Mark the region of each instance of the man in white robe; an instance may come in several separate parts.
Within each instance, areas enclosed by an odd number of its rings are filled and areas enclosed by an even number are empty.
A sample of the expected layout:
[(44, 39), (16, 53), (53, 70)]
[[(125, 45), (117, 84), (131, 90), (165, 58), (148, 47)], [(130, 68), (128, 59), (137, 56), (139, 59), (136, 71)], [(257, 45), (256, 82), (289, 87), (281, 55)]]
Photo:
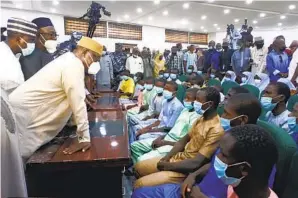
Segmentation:
[(21, 155), (25, 161), (41, 146), (52, 140), (64, 127), (72, 113), (77, 127), (77, 136), (69, 147), (63, 152), (66, 154), (71, 154), (77, 151), (86, 151), (90, 146), (90, 139), (89, 128), (86, 105), (84, 101), (86, 96), (84, 82), (85, 73), (97, 63), (102, 52), (102, 45), (87, 37), (83, 37), (79, 42), (77, 48), (72, 52), (66, 53), (46, 65), (37, 73), (16, 89), (9, 97), (10, 102), (14, 109), (20, 133)]

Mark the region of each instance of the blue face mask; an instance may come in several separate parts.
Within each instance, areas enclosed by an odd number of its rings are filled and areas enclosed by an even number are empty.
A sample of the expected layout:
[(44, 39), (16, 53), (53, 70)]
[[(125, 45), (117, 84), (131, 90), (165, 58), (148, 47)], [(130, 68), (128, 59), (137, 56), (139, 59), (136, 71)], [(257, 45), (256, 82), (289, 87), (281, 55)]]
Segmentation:
[(202, 75), (202, 71), (197, 71), (198, 76), (199, 75)]
[(242, 77), (241, 79), (242, 83), (246, 83), (247, 81), (247, 77)]
[(185, 108), (189, 110), (193, 109), (194, 107), (193, 106), (193, 102), (191, 102), (183, 101), (184, 105)]
[(206, 112), (209, 108), (208, 108), (205, 110), (202, 109), (202, 106), (207, 103), (209, 102), (207, 102), (203, 104), (197, 101), (195, 101), (194, 104), (194, 108), (197, 114), (202, 115)]
[(164, 90), (163, 93), (164, 98), (168, 100), (173, 98), (173, 93), (167, 90)]
[(223, 81), (231, 81), (231, 78), (225, 77), (224, 76)]
[(239, 115), (241, 116), (233, 117), (235, 118), (228, 120), (230, 119), (222, 118), (221, 116), (220, 120), (222, 128), (226, 131), (230, 129), (231, 127), (231, 121), (232, 121), (244, 115)]
[(215, 78), (215, 75), (214, 74), (210, 74), (210, 78)]
[(159, 78), (161, 79), (165, 76), (162, 74), (158, 76), (160, 77)]
[(237, 187), (240, 183), (244, 176), (241, 178), (240, 179), (232, 177), (228, 177), (226, 174), (226, 171), (228, 168), (229, 167), (243, 164), (244, 163), (248, 164), (250, 166), (247, 162), (243, 162), (234, 164), (232, 165), (228, 165), (223, 162), (216, 156), (215, 155), (214, 168), (216, 172), (217, 177), (226, 185), (231, 185), (233, 187)]
[(272, 100), (274, 100), (270, 97), (261, 97), (261, 101), (260, 101), (263, 108), (267, 111), (271, 111), (276, 107), (277, 103), (272, 103)]
[(288, 117), (287, 124), (288, 122), (288, 126), (292, 133), (293, 132), (298, 132), (298, 124), (296, 122), (296, 117)]
[(155, 86), (156, 93), (158, 94), (163, 93), (163, 91), (164, 89), (160, 87), (157, 87)]
[(137, 90), (143, 90), (144, 88), (145, 87), (139, 84), (137, 84), (136, 87)]
[(189, 74), (191, 74), (193, 71), (193, 69), (188, 69), (187, 72)]
[(170, 74), (170, 78), (173, 80), (176, 80), (177, 78), (177, 74)]
[(149, 91), (153, 89), (153, 84), (145, 84), (144, 87), (147, 91)]
[(164, 73), (164, 77), (167, 78), (169, 78), (170, 74), (168, 73)]
[(138, 78), (137, 76), (134, 76), (134, 82), (137, 82)]
[(24, 49), (19, 46), (22, 52), (22, 55), (25, 56), (31, 55), (35, 48), (35, 43), (29, 43), (27, 42), (22, 38), (21, 39), (25, 42), (26, 42), (27, 46), (25, 49), (24, 47)]

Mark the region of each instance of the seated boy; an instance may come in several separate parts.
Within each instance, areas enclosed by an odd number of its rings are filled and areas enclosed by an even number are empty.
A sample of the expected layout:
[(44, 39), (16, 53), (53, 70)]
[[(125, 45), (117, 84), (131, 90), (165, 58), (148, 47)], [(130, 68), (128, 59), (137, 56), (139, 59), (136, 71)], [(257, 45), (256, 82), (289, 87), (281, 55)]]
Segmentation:
[(164, 76), (165, 71), (164, 70), (160, 70), (159, 73), (158, 79), (165, 79)]
[(184, 101), (184, 108), (177, 120), (174, 126), (167, 134), (156, 139), (152, 138), (143, 140), (135, 141), (131, 146), (131, 153), (134, 163), (147, 159), (160, 156), (163, 156), (169, 152), (175, 143), (183, 137), (184, 137), (194, 122), (199, 116), (194, 110), (193, 105), (194, 100), (195, 101), (196, 97), (196, 93), (199, 89), (188, 89)]
[(271, 83), (265, 88), (264, 93), (261, 99), (261, 103), (264, 110), (268, 111), (268, 112), (265, 117), (265, 119), (269, 122), (278, 126), (288, 131), (288, 123), (287, 125), (288, 115), (291, 113), (287, 110), (286, 106), (287, 102), (290, 97), (290, 91), (289, 87), (285, 84), (280, 82), (273, 82), (275, 83)]
[(165, 100), (163, 102), (161, 111), (159, 116), (157, 120), (156, 119), (152, 119), (144, 121), (141, 121), (140, 124), (131, 127), (132, 130), (128, 133), (133, 134), (135, 134), (136, 138), (139, 139), (156, 138), (166, 133), (163, 131), (169, 131), (174, 125), (178, 117), (183, 109), (183, 106), (181, 102), (176, 98), (176, 94), (178, 87), (176, 83), (174, 82), (167, 82), (164, 88), (163, 95), (163, 96)]
[(130, 76), (130, 74), (129, 70), (125, 70), (120, 73), (120, 79), (122, 80), (119, 87), (120, 98), (129, 98), (133, 95), (135, 87), (135, 85), (134, 81)]
[(179, 77), (179, 70), (177, 69), (171, 69), (170, 72), (171, 70), (170, 77), (172, 81), (178, 83), (176, 84), (180, 85), (183, 83), (178, 79)]
[(164, 79), (168, 81), (171, 81), (170, 75), (171, 71), (170, 69), (166, 69), (164, 72)]
[[(220, 118), (217, 114), (216, 110), (220, 100), (220, 94), (215, 88), (211, 87), (201, 89), (197, 93), (196, 100), (194, 103), (194, 108), (198, 113), (202, 115), (193, 125), (189, 133), (177, 142), (175, 144), (171, 151), (164, 157), (158, 157), (142, 161), (136, 164), (135, 167), (136, 171), (141, 178), (135, 182), (135, 188), (146, 186), (152, 186), (167, 183), (175, 183), (183, 181), (188, 173), (192, 172), (196, 168), (203, 166), (210, 159), (218, 145), (220, 139), (224, 133), (220, 123)], [(187, 167), (184, 165), (191, 161), (193, 167)]]
[[(137, 95), (137, 96), (132, 99), (134, 100), (130, 100), (130, 103), (124, 104), (123, 105), (124, 109), (128, 110), (136, 107), (139, 111), (139, 109), (143, 104), (144, 106), (143, 101), (144, 103), (143, 98), (143, 91), (145, 90), (144, 85), (145, 84), (144, 80), (140, 80), (136, 82), (135, 95)], [(137, 99), (137, 102), (135, 102), (135, 99)], [(137, 94), (136, 93), (137, 91)]]

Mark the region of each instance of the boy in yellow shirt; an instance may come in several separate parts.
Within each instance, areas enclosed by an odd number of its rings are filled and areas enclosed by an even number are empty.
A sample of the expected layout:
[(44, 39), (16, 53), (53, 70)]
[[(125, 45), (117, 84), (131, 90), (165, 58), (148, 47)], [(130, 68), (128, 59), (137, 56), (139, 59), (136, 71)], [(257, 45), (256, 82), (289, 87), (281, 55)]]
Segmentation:
[(120, 73), (120, 79), (122, 80), (119, 87), (120, 97), (121, 98), (129, 98), (133, 95), (135, 88), (135, 84), (133, 78), (130, 77), (130, 73), (129, 70), (125, 70)]

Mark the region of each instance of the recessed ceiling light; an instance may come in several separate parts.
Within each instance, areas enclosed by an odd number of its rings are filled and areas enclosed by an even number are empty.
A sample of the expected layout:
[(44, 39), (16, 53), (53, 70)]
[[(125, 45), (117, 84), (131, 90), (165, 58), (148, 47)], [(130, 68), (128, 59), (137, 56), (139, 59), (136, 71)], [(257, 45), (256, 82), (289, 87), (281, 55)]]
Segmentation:
[(257, 24), (259, 22), (255, 20), (254, 19), (253, 24)]
[(153, 20), (153, 18), (154, 17), (150, 16), (149, 15), (148, 20), (152, 21), (150, 20)]
[(17, 3), (15, 6), (16, 8), (20, 9), (24, 6), (20, 3)]
[(184, 3), (183, 6), (184, 9), (188, 9), (189, 7), (189, 3)]
[(296, 8), (296, 5), (292, 4), (293, 5), (289, 5), (289, 9), (292, 10)]
[(267, 15), (264, 13), (260, 13), (260, 17), (265, 17)]
[(204, 30), (204, 32), (207, 32), (209, 30)]
[(117, 22), (121, 22), (122, 20), (119, 18), (117, 18)]
[(204, 20), (208, 17), (206, 15), (202, 15), (201, 18), (203, 20)]
[(281, 15), (280, 18), (281, 19), (285, 19), (287, 17), (285, 15)]
[(57, 0), (53, 0), (52, 4), (53, 2), (53, 5), (57, 6), (55, 5), (59, 5), (59, 1)]
[(189, 23), (187, 19), (182, 19), (180, 23), (183, 25), (187, 25)]
[(124, 17), (125, 19), (129, 19), (131, 17), (127, 14), (125, 14)]
[(199, 27), (202, 29), (204, 29), (204, 26)]
[(278, 23), (278, 26), (282, 26), (282, 23)]
[(226, 14), (230, 13), (230, 10), (229, 9), (225, 9), (224, 12), (224, 14)]
[(239, 19), (234, 19), (235, 24), (236, 23), (239, 22)]
[(50, 10), (52, 13), (56, 13), (56, 9), (55, 8), (51, 8)]
[(191, 28), (188, 30), (193, 31), (193, 29)]
[(160, 0), (154, 0), (154, 4), (157, 4), (155, 5), (160, 4)]
[(246, 4), (251, 4), (253, 1), (254, 0), (246, 0)]
[(139, 24), (142, 24), (144, 22), (142, 21), (138, 21)]
[(163, 15), (166, 16), (168, 15), (168, 11), (166, 9), (164, 12), (163, 10)]
[(137, 8), (137, 13), (142, 13), (143, 12), (142, 8)]
[(215, 25), (215, 27), (219, 25), (217, 24), (213, 24), (214, 27)]
[(206, 0), (210, 3), (214, 2), (214, 0)]
[(217, 30), (220, 30), (220, 27), (217, 27)]

